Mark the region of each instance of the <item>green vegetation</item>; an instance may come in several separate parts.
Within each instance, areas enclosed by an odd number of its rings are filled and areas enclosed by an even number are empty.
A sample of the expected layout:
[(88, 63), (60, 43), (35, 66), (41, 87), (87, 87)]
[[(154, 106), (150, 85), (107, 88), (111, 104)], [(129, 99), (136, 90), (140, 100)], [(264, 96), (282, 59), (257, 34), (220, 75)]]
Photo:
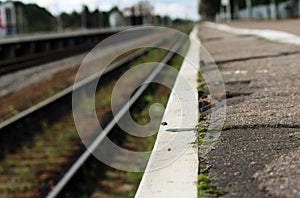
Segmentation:
[(218, 190), (210, 185), (210, 180), (206, 175), (202, 174), (201, 173), (198, 177), (198, 197), (211, 198), (217, 197), (224, 194), (224, 193), (225, 192)]
[(197, 88), (199, 96), (202, 96), (204, 93), (204, 88), (207, 87), (207, 83), (203, 81), (201, 73), (202, 73), (201, 70), (198, 72), (198, 81), (197, 79), (198, 83), (198, 87)]
[[(84, 13), (86, 20), (86, 28), (98, 28), (99, 26), (104, 27), (109, 27), (109, 12), (100, 12), (97, 8), (95, 11), (91, 12), (86, 5), (85, 7), (84, 5)], [(62, 13), (60, 16), (62, 21), (62, 25), (63, 29), (68, 30), (77, 29), (81, 28), (82, 24), (82, 14), (75, 11), (74, 11), (70, 14), (66, 13)]]
[(199, 115), (199, 123), (205, 122), (206, 118), (206, 116), (200, 112)]
[[(165, 87), (155, 85), (154, 87), (158, 87), (155, 94), (149, 92), (149, 93), (144, 94), (143, 100), (147, 103), (146, 108), (145, 108), (139, 113), (135, 113), (134, 116), (135, 121), (141, 125), (146, 124), (150, 121), (148, 115), (149, 109), (151, 105), (155, 103), (159, 103), (166, 107), (167, 104), (170, 91)], [(133, 173), (129, 172), (128, 174), (127, 172), (128, 179), (130, 183), (136, 186), (138, 186), (143, 176), (143, 173)], [(178, 55), (174, 55), (176, 56), (169, 62), (169, 65), (179, 70), (181, 66), (184, 59), (184, 58)], [(156, 137), (157, 136), (154, 136), (146, 139), (148, 139), (147, 147), (146, 145), (146, 150), (148, 151), (152, 150), (153, 147), (155, 143)], [(121, 194), (125, 197), (134, 197), (135, 193), (133, 192), (124, 192)], [(187, 42), (181, 49), (183, 54), (187, 54), (186, 53), (189, 47), (189, 43)], [(168, 76), (168, 74), (164, 73), (163, 76)], [(151, 85), (149, 90), (153, 89)], [(159, 50), (155, 50), (153, 51), (158, 51), (159, 53)], [(175, 78), (173, 78), (173, 79), (175, 83)], [(129, 139), (131, 138), (130, 136)]]
[[(144, 97), (143, 96), (144, 100), (147, 104), (146, 108), (138, 114), (135, 114), (134, 118), (137, 123), (142, 124), (147, 124), (149, 120), (149, 119), (148, 115), (150, 106), (155, 103), (159, 103), (166, 107), (168, 100), (168, 99), (170, 92), (166, 87), (160, 87), (158, 91), (157, 92), (159, 93), (159, 97), (156, 96), (150, 93), (146, 93)], [(168, 64), (178, 70), (179, 70), (181, 66), (184, 59), (184, 58), (179, 55), (175, 55), (172, 59)], [(137, 184), (139, 183), (143, 175), (144, 174), (138, 173), (128, 173), (130, 180)], [(186, 54), (190, 44), (187, 42), (181, 49), (181, 54)], [(154, 50), (149, 53), (151, 58), (152, 57), (157, 57), (157, 55), (161, 55), (161, 54), (160, 50)], [(147, 150), (152, 150), (153, 147), (156, 139), (156, 136), (155, 138), (151, 138)], [(169, 74), (164, 73), (163, 76), (167, 76)], [(150, 61), (146, 59), (142, 61)], [(175, 82), (175, 78), (173, 78), (174, 83)], [(134, 66), (137, 63), (133, 63)]]
[(209, 19), (214, 19), (215, 15), (219, 12), (220, 8), (220, 6), (221, 0), (201, 0), (201, 3), (200, 1), (198, 11), (201, 16), (206, 18)]
[[(225, 194), (225, 192), (217, 189), (210, 184), (211, 182), (208, 176), (208, 169), (206, 165), (203, 165), (205, 160), (201, 158), (200, 160), (199, 167), (198, 184), (198, 197), (210, 198), (214, 198), (219, 196)], [(208, 132), (209, 128), (207, 127), (206, 120), (206, 116), (202, 113), (200, 111), (199, 116), (199, 123), (197, 127), (198, 135), (198, 141), (199, 145), (204, 144), (206, 140), (205, 139), (206, 133)], [(201, 71), (199, 71), (198, 76), (198, 92), (199, 98), (203, 96), (204, 92), (203, 89), (208, 86), (207, 85), (203, 80), (201, 75)], [(229, 127), (223, 127), (225, 128), (219, 130), (227, 129)], [(217, 130), (219, 129), (215, 129), (213, 130)]]
[(26, 4), (28, 5), (24, 5), (24, 29), (25, 33), (40, 32), (45, 32), (54, 31), (56, 26), (55, 17), (51, 14), (44, 8), (42, 8), (35, 4)]
[(197, 89), (199, 93), (199, 94), (203, 94), (205, 86), (206, 88), (207, 86), (208, 85), (204, 82), (202, 82), (198, 85)]
[[(7, 153), (4, 160), (0, 162), (0, 171), (4, 176), (16, 178), (16, 184), (27, 184), (21, 187), (17, 185), (9, 186), (1, 186), (0, 192), (6, 192), (9, 194), (15, 192), (34, 192), (38, 194), (38, 190), (50, 190), (45, 188), (49, 188), (49, 183), (53, 183), (58, 173), (56, 171), (66, 164), (75, 153), (78, 153), (82, 145), (78, 136), (73, 120), (72, 113), (68, 112), (60, 117), (53, 123), (46, 120), (42, 122), (36, 134), (26, 143), (22, 149), (18, 150), (13, 154)], [(150, 105), (154, 102), (166, 105), (170, 89), (160, 87), (156, 96), (149, 92), (144, 95), (143, 99), (143, 110), (136, 112), (134, 117), (142, 124), (148, 123), (149, 119), (148, 114)], [(110, 94), (114, 86), (114, 81), (101, 86), (96, 95), (96, 106), (97, 112), (108, 112), (110, 107)], [(151, 49), (146, 55), (131, 63), (128, 67), (132, 67), (142, 63), (153, 61), (159, 62), (167, 52), (159, 49)], [(138, 185), (143, 174), (128, 173), (127, 179), (130, 184)], [(176, 56), (168, 63), (179, 70), (184, 57)], [(151, 150), (154, 144), (156, 137), (154, 136), (147, 140), (142, 149)], [(82, 108), (89, 108), (91, 104), (88, 99), (83, 99)], [(187, 51), (189, 45), (187, 42), (182, 48), (183, 52)], [(133, 193), (129, 192), (127, 197), (131, 197)], [(85, 122), (89, 122), (88, 116)], [(129, 142), (131, 137), (127, 137)], [(18, 172), (12, 172), (16, 170)]]
[(193, 28), (193, 24), (189, 22), (185, 22), (184, 25), (178, 25), (176, 26), (175, 24), (175, 29), (176, 29), (180, 31), (181, 31), (181, 32), (186, 34), (189, 35), (189, 34), (192, 30)]
[(208, 128), (206, 128), (198, 127), (197, 130), (199, 133), (204, 133), (208, 131)]
[[(159, 103), (166, 107), (169, 95), (171, 90), (163, 86), (156, 84), (150, 84), (148, 88), (141, 98), (136, 103), (130, 111), (135, 122), (141, 125), (145, 125), (149, 123), (150, 119), (149, 114), (149, 110), (152, 104)], [(117, 192), (113, 191), (116, 189), (108, 190), (108, 194), (111, 195), (123, 197), (134, 197), (137, 188), (143, 176), (143, 173), (128, 172), (109, 169), (105, 175), (106, 175), (104, 179), (101, 179), (101, 181), (108, 181), (114, 184), (115, 182), (117, 186), (121, 184), (127, 186), (125, 189)], [(116, 128), (116, 132), (112, 132), (118, 134), (118, 137), (122, 136), (122, 140), (120, 143), (119, 138), (110, 137), (113, 142), (114, 140), (116, 144), (121, 144), (120, 147), (130, 150), (134, 150), (138, 152), (151, 151), (155, 143), (156, 135), (146, 138), (139, 138), (132, 136), (128, 135), (120, 129)], [(130, 63), (128, 67), (133, 67), (140, 64), (147, 62), (160, 60), (167, 52), (163, 50), (157, 49), (151, 49), (146, 55)], [(175, 68), (179, 69), (183, 61), (183, 57), (176, 56), (170, 61), (169, 65)], [(159, 74), (164, 77), (175, 82), (176, 76), (172, 76), (165, 71), (163, 71)], [(96, 186), (94, 192), (103, 192), (103, 186)], [(150, 130), (157, 131), (160, 125), (160, 121), (159, 124)], [(184, 45), (182, 50), (186, 51), (188, 44)]]

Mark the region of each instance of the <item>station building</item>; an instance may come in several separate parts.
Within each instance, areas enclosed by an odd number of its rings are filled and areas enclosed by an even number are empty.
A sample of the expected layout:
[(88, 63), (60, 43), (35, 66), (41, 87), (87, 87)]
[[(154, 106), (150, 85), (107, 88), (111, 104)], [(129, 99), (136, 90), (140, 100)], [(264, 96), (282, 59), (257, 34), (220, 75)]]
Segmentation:
[(18, 2), (7, 1), (5, 2), (1, 2), (0, 5), (0, 36), (13, 35), (24, 32), (23, 31), (23, 26), (24, 22), (23, 15), (23, 9), (24, 5), (22, 3)]

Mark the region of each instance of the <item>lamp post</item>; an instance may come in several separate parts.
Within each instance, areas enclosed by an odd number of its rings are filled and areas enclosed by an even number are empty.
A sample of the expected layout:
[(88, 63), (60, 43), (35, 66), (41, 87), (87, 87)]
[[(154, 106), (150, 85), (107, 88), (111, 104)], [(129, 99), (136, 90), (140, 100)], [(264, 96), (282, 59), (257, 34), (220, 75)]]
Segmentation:
[(60, 9), (58, 4), (57, 0), (56, 0), (52, 3), (55, 3), (53, 4), (54, 8), (54, 12), (56, 12), (56, 17), (55, 15), (56, 23), (56, 30), (57, 32), (61, 32), (63, 31), (61, 15)]
[(272, 20), (276, 20), (277, 18), (277, 10), (276, 1), (275, 0), (271, 0), (270, 8), (271, 12), (271, 18)]
[(83, 30), (87, 28), (87, 18), (86, 13), (87, 15), (86, 10), (84, 5), (82, 5), (82, 9), (81, 20), (81, 27)]
[(226, 8), (226, 17), (225, 17), (227, 21), (231, 21), (232, 17), (231, 12), (231, 7), (230, 0), (222, 0), (221, 2), (222, 6), (225, 6)]
[(248, 19), (252, 19), (253, 18), (252, 13), (252, 1), (250, 0), (246, 0), (246, 6), (249, 13), (248, 17), (250, 18)]
[(97, 8), (99, 13), (98, 18), (98, 25), (100, 29), (102, 26), (102, 21), (101, 23), (102, 17), (101, 16), (102, 14), (100, 10), (100, 0), (98, 0), (97, 3)]
[(18, 22), (17, 24), (18, 26), (18, 33), (19, 35), (23, 35), (24, 33), (24, 24), (23, 15), (24, 15), (23, 11), (23, 7), (21, 6), (17, 6), (17, 16), (18, 20), (17, 18)]

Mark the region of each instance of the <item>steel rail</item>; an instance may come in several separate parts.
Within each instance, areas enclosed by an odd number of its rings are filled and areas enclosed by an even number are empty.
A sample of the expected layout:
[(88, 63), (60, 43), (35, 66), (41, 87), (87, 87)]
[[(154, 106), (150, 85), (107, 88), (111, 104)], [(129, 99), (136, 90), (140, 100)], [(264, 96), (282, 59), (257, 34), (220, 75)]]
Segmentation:
[(111, 65), (108, 69), (104, 71), (105, 72), (101, 71), (98, 73), (94, 74), (83, 80), (74, 86), (73, 85), (63, 90), (51, 97), (43, 101), (12, 117), (0, 123), (0, 131), (9, 126), (14, 124), (16, 122), (29, 116), (33, 113), (51, 104), (68, 95), (72, 94), (72, 92), (77, 90), (85, 86), (91, 82), (98, 79), (100, 73), (104, 75), (105, 75), (117, 69), (127, 63), (146, 53), (146, 50), (140, 50), (115, 63)]
[[(0, 123), (0, 133), (1, 133), (3, 129), (9, 126), (14, 124), (16, 122), (26, 118), (35, 112), (41, 110), (46, 107), (55, 102), (69, 95), (74, 91), (76, 91), (95, 81), (98, 81), (100, 75), (106, 75), (115, 70), (121, 67), (125, 64), (143, 55), (149, 51), (149, 49), (140, 49), (132, 54), (123, 58), (115, 63), (111, 64), (104, 72), (103, 70), (96, 73), (67, 88), (63, 90), (51, 97), (27, 109), (8, 119)], [(164, 39), (154, 44), (156, 45), (153, 46), (158, 47), (164, 43)]]
[(95, 140), (88, 148), (78, 159), (72, 166), (69, 170), (62, 178), (57, 184), (54, 188), (47, 196), (47, 198), (54, 198), (58, 196), (70, 181), (77, 172), (83, 165), (86, 161), (92, 154), (99, 145), (112, 129), (116, 126), (117, 122), (121, 119), (128, 110), (141, 96), (148, 87), (153, 80), (160, 72), (178, 51), (188, 39), (183, 35), (179, 40), (173, 47), (170, 51), (152, 72), (144, 82), (142, 86), (135, 92), (126, 105), (121, 108), (114, 118), (109, 123), (101, 133)]

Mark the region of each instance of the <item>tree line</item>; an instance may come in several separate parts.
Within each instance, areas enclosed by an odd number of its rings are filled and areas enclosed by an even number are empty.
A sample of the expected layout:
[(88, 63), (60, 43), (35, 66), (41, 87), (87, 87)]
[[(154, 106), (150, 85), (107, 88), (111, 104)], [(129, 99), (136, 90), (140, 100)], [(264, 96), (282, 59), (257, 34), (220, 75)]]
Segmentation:
[[(74, 11), (71, 13), (67, 13), (63, 12), (57, 16), (53, 16), (46, 8), (41, 7), (36, 4), (23, 4), (22, 2), (14, 1), (14, 5), (16, 9), (16, 17), (17, 23), (15, 32), (19, 34), (23, 34), (39, 32), (50, 32), (66, 30), (74, 30), (84, 28), (92, 29), (90, 28), (108, 27), (110, 26), (109, 17), (112, 12), (119, 12), (121, 16), (123, 14), (117, 7), (113, 7), (110, 11), (100, 11), (97, 9), (91, 12), (88, 7), (84, 5), (81, 12)], [(163, 17), (159, 16), (152, 16), (154, 8), (150, 5), (141, 2), (129, 8), (125, 8), (128, 10), (134, 15), (139, 15), (143, 14), (153, 19), (149, 23), (157, 22), (156, 25), (161, 24), (177, 24), (188, 23), (188, 20), (178, 19), (172, 20), (167, 16)], [(124, 25), (131, 25), (132, 19), (130, 17), (126, 19), (124, 17)]]

